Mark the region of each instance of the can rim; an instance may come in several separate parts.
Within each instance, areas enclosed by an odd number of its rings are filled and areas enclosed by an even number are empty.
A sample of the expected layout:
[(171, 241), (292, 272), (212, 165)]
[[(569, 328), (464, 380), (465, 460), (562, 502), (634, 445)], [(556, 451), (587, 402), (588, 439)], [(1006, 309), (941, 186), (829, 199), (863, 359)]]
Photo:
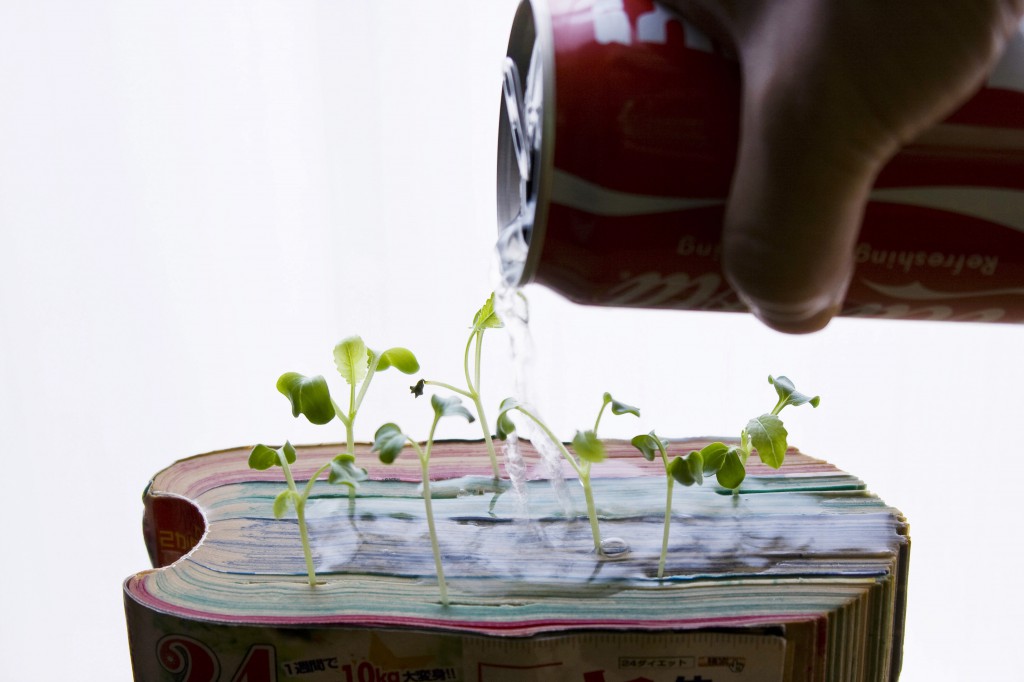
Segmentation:
[[(513, 286), (522, 286), (535, 281), (544, 245), (550, 199), (553, 181), (552, 174), (555, 143), (555, 105), (554, 33), (552, 16), (547, 0), (522, 0), (517, 8), (510, 34), (506, 57), (513, 57), (523, 41), (523, 35), (532, 32), (535, 38), (530, 46), (531, 55), (535, 50), (539, 58), (543, 76), (542, 81), (541, 142), (536, 161), (538, 165), (534, 192), (535, 209), (526, 257), (522, 265), (522, 270)], [(505, 227), (499, 221), (497, 228), (499, 232)], [(502, 192), (504, 188), (498, 187), (498, 193)]]

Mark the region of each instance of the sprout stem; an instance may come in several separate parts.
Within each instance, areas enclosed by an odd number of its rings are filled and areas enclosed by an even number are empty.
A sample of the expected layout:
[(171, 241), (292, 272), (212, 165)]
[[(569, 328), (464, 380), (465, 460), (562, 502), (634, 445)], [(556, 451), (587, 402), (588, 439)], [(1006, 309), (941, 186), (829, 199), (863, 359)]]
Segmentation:
[(417, 453), (421, 464), (421, 478), (425, 511), (431, 543), (438, 583), (441, 602), (443, 606), (449, 606), (447, 588), (443, 568), (432, 507), (432, 498), (430, 486), (429, 463), (436, 427), (440, 419), (440, 413), (436, 413), (430, 429), (425, 448), (421, 449), (417, 443), (409, 439)]
[(355, 456), (355, 449), (354, 426), (353, 420), (345, 422), (346, 432), (346, 453)]
[(475, 393), (472, 397), (478, 416), (492, 466), (493, 478), (496, 480), (500, 479), (500, 471), (498, 463), (496, 451), (493, 441), (492, 435), (487, 421), (480, 395)]
[[(475, 381), (469, 385), (472, 399), (475, 405), (487, 448), (492, 467), (493, 479), (500, 480), (500, 473), (496, 451), (494, 446), (492, 436), (486, 417), (480, 394), (482, 349), (483, 330), (478, 330), (470, 337), (476, 339), (474, 359), (474, 375)], [(468, 363), (466, 368), (467, 380), (469, 380)]]
[(595, 422), (593, 430), (595, 434), (597, 434), (599, 425), (604, 411), (608, 404), (608, 401), (605, 401), (602, 405), (595, 420)]
[(296, 500), (296, 511), (307, 572), (309, 584), (311, 588), (316, 588), (316, 578), (305, 517), (305, 499), (301, 500)]
[[(476, 332), (474, 331), (470, 336), (467, 342), (464, 353), (464, 369), (467, 386), (470, 392), (471, 393), (475, 392), (474, 385), (469, 368), (469, 357), (470, 351), (474, 338), (476, 338)], [(479, 349), (479, 342), (477, 346)]]
[(674, 480), (671, 475), (667, 475), (665, 513), (661, 551), (658, 569), (658, 580), (664, 579), (664, 571), (666, 562), (672, 512), (672, 502), (673, 496)]
[(430, 487), (429, 469), (429, 448), (427, 453), (420, 455), (423, 494), (425, 511), (433, 554), (441, 601), (442, 605), (447, 607), (449, 604), (446, 584), (432, 507), (432, 499)]
[(443, 382), (430, 380), (423, 380), (423, 384), (426, 385), (436, 386), (451, 391), (471, 400), (473, 399), (473, 394), (468, 391)]
[(655, 438), (665, 471), (667, 481), (666, 486), (666, 494), (665, 513), (663, 529), (662, 545), (658, 568), (658, 579), (662, 580), (664, 576), (664, 570), (666, 562), (672, 512), (672, 507), (674, 483), (674, 479), (669, 469), (670, 464), (667, 451), (664, 443), (661, 438), (655, 437)]
[(319, 476), (331, 467), (331, 462), (328, 463), (319, 468), (309, 479), (302, 494), (303, 500), (308, 499)]
[(481, 384), (481, 369), (482, 349), (483, 329), (475, 333), (476, 341), (475, 347), (474, 370), (474, 391), (479, 392)]
[(584, 474), (580, 466), (561, 441), (557, 438), (546, 424), (537, 417), (521, 406), (515, 406), (517, 410), (529, 418), (537, 424), (548, 438), (561, 452), (566, 460), (573, 468), (581, 480)]
[[(380, 362), (380, 355), (371, 351), (369, 363), (366, 376), (364, 378), (358, 395), (351, 399), (350, 406), (350, 416), (354, 421), (355, 415), (360, 407), (368, 388)], [(354, 385), (353, 388), (352, 386), (354, 396)]]
[(580, 482), (583, 487), (586, 503), (588, 516), (595, 548), (595, 552), (599, 555), (603, 555), (600, 530), (596, 510), (590, 479), (589, 466), (587, 472), (579, 478)]
[(316, 579), (305, 517), (305, 508), (306, 496), (299, 493), (287, 459), (283, 454), (279, 454), (278, 458), (284, 473), (288, 487), (294, 495), (294, 501), (307, 572), (309, 584), (311, 588), (316, 586)]

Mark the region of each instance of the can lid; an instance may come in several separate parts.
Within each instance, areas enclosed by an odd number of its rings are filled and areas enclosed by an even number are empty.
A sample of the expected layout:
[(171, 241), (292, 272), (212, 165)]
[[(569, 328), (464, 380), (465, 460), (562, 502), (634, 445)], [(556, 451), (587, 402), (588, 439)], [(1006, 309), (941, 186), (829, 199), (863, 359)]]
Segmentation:
[(524, 0), (519, 6), (513, 24), (503, 71), (502, 93), (499, 113), (497, 163), (497, 249), (502, 279), (508, 286), (521, 286), (531, 281), (538, 265), (550, 191), (550, 170), (554, 131), (553, 117), (554, 113), (553, 35), (550, 16), (542, 0)]

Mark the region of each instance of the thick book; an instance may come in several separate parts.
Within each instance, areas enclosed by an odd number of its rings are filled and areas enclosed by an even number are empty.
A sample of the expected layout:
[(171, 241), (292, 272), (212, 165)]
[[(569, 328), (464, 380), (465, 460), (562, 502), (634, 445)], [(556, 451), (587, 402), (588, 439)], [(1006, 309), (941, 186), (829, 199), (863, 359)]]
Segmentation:
[[(901, 514), (868, 491), (860, 479), (792, 449), (778, 471), (752, 461), (738, 493), (714, 485), (675, 487), (664, 577), (658, 577), (666, 494), (665, 468), (642, 458), (628, 443), (610, 442), (608, 460), (593, 466), (592, 481), (602, 537), (615, 552), (596, 554), (581, 490), (570, 469), (552, 464), (523, 442), (521, 472), (515, 484), (494, 485), (486, 452), (481, 442), (437, 442), (430, 461), (431, 494), (450, 602), (441, 604), (424, 509), (419, 462), (410, 452), (387, 467), (361, 446), (357, 459), (370, 475), (355, 491), (318, 481), (305, 508), (318, 584), (309, 585), (294, 511), (275, 519), (272, 503), (285, 485), (281, 468), (255, 472), (248, 467), (248, 449), (226, 450), (179, 461), (155, 476), (144, 493), (144, 537), (155, 568), (129, 578), (123, 587), (135, 680), (404, 682), (416, 680), (634, 682), (893, 680), (899, 678), (909, 551), (907, 524)], [(300, 482), (342, 449), (336, 445), (299, 447), (292, 471)], [(707, 441), (674, 441), (673, 453), (698, 449)]]

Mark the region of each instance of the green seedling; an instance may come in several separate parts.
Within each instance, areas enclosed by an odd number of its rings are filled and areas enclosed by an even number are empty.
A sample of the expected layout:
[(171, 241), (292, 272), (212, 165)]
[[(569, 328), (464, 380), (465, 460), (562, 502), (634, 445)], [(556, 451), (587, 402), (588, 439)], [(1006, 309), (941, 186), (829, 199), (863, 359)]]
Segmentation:
[(366, 479), (366, 471), (356, 466), (354, 456), (346, 453), (339, 454), (321, 467), (310, 477), (303, 488), (299, 489), (293, 476), (290, 465), (296, 461), (296, 451), (290, 443), (286, 442), (282, 447), (274, 449), (262, 444), (256, 445), (250, 453), (248, 463), (250, 468), (256, 470), (266, 470), (279, 465), (283, 470), (287, 485), (286, 489), (277, 495), (273, 504), (274, 518), (281, 519), (290, 507), (295, 508), (310, 587), (316, 587), (316, 579), (305, 515), (306, 503), (318, 478), (330, 469), (329, 482), (348, 486), (353, 490), (358, 482)]
[(786, 405), (800, 405), (808, 403), (817, 408), (820, 397), (809, 397), (797, 391), (791, 380), (783, 376), (776, 378), (769, 376), (769, 381), (776, 389), (778, 400), (771, 412), (750, 420), (741, 432), (739, 445), (730, 445), (720, 442), (711, 443), (700, 450), (691, 451), (684, 457), (676, 456), (670, 460), (667, 449), (668, 442), (658, 437), (654, 431), (634, 437), (631, 442), (649, 462), (660, 457), (666, 472), (666, 499), (661, 551), (658, 567), (658, 580), (664, 577), (672, 509), (673, 483), (678, 482), (686, 486), (702, 485), (705, 476), (715, 475), (720, 485), (736, 492), (746, 475), (746, 463), (752, 451), (756, 449), (763, 463), (777, 469), (782, 465), (788, 446), (788, 433), (778, 415)]
[(666, 561), (673, 500), (673, 485), (676, 480), (687, 486), (703, 484), (703, 460), (700, 452), (692, 451), (685, 457), (676, 456), (670, 460), (667, 450), (668, 443), (652, 431), (648, 434), (642, 434), (634, 437), (631, 442), (643, 455), (649, 461), (653, 461), (659, 456), (664, 466), (666, 475), (666, 498), (661, 550), (658, 567), (658, 580), (663, 578)]
[(375, 373), (393, 367), (406, 374), (419, 372), (419, 365), (414, 355), (405, 348), (392, 348), (380, 353), (369, 350), (359, 336), (351, 336), (338, 343), (334, 349), (335, 364), (339, 373), (349, 385), (348, 411), (343, 411), (331, 396), (326, 380), (320, 375), (310, 377), (294, 372), (282, 373), (276, 384), (277, 390), (289, 399), (294, 417), (305, 416), (311, 423), (321, 425), (338, 418), (346, 427), (346, 450), (322, 466), (310, 477), (301, 491), (296, 484), (289, 465), (295, 462), (295, 449), (288, 443), (276, 450), (262, 444), (255, 446), (249, 455), (249, 465), (252, 469), (265, 470), (275, 466), (282, 466), (288, 487), (275, 498), (273, 509), (276, 518), (281, 518), (291, 506), (296, 511), (310, 585), (315, 587), (316, 581), (305, 518), (305, 507), (316, 481), (329, 470), (328, 483), (346, 485), (353, 497), (358, 483), (366, 479), (368, 473), (355, 462), (354, 424), (356, 415)]
[(331, 396), (326, 380), (320, 375), (309, 377), (293, 372), (284, 373), (277, 381), (277, 388), (291, 403), (293, 416), (304, 415), (311, 423), (321, 425), (329, 423), (336, 418), (344, 424), (346, 431), (346, 453), (355, 456), (354, 426), (357, 414), (373, 378), (377, 372), (393, 367), (406, 374), (413, 374), (419, 371), (419, 364), (413, 353), (405, 348), (395, 347), (379, 353), (369, 349), (359, 336), (349, 336), (336, 345), (333, 352), (335, 364), (338, 372), (348, 385), (348, 409), (344, 411)]
[[(466, 382), (465, 389), (444, 382), (421, 379), (411, 389), (414, 395), (421, 396), (425, 386), (437, 386), (453, 392), (464, 397), (472, 402), (477, 414), (492, 467), (493, 477), (496, 481), (501, 478), (496, 451), (480, 395), (482, 346), (484, 334), (487, 329), (500, 328), (504, 326), (502, 321), (494, 309), (494, 292), (475, 314), (464, 352), (464, 370)], [(472, 354), (472, 371), (470, 360)]]
[(819, 396), (810, 397), (796, 390), (792, 381), (783, 375), (775, 378), (768, 376), (769, 383), (773, 385), (778, 395), (777, 403), (770, 412), (749, 420), (741, 432), (739, 445), (729, 445), (719, 442), (711, 443), (698, 451), (703, 461), (703, 472), (705, 476), (715, 475), (719, 484), (736, 492), (746, 476), (746, 463), (752, 451), (756, 450), (762, 462), (772, 468), (777, 469), (782, 465), (788, 446), (787, 439), (788, 433), (778, 415), (785, 406), (809, 404), (816, 408), (820, 402)]
[(442, 397), (435, 394), (431, 396), (431, 405), (435, 414), (424, 447), (404, 433), (398, 425), (393, 423), (384, 424), (376, 431), (372, 451), (377, 452), (381, 461), (386, 464), (392, 464), (402, 452), (407, 443), (417, 454), (421, 467), (422, 494), (439, 587), (441, 603), (445, 606), (449, 604), (446, 584), (432, 507), (432, 500), (430, 488), (429, 465), (437, 425), (442, 417), (461, 416), (471, 422), (475, 420), (471, 412), (463, 406), (458, 396)]
[(570, 453), (565, 444), (561, 442), (541, 419), (526, 407), (512, 398), (507, 398), (501, 403), (497, 420), (497, 437), (503, 440), (515, 431), (515, 426), (508, 414), (512, 410), (516, 410), (537, 424), (547, 438), (558, 448), (562, 455), (574, 470), (583, 489), (595, 550), (598, 555), (603, 555), (600, 530), (591, 482), (591, 468), (593, 464), (604, 460), (606, 456), (606, 447), (597, 435), (602, 416), (609, 405), (614, 415), (632, 414), (639, 417), (639, 409), (616, 400), (607, 391), (603, 396), (602, 405), (595, 420), (593, 429), (585, 431), (577, 431), (571, 443), (576, 456)]

